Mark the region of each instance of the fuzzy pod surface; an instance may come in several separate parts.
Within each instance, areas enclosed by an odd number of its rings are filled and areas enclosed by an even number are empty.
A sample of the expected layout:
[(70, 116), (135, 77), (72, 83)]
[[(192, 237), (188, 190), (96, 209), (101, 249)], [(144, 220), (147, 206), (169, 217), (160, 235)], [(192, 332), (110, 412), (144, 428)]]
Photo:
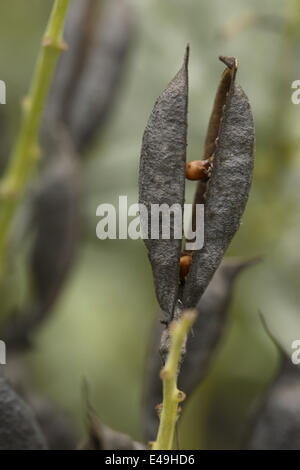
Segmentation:
[(60, 59), (48, 102), (45, 119), (45, 134), (48, 124), (59, 121), (65, 124), (78, 151), (84, 151), (95, 135), (103, 126), (113, 106), (119, 86), (124, 74), (127, 55), (130, 49), (133, 32), (133, 24), (131, 8), (126, 0), (73, 0), (69, 12), (66, 23), (65, 39), (69, 49)]
[(10, 349), (27, 349), (31, 344), (32, 338), (36, 330), (49, 314), (63, 287), (66, 279), (76, 259), (81, 224), (80, 201), (80, 174), (78, 164), (78, 160), (75, 155), (73, 147), (66, 134), (59, 134), (58, 141), (53, 143), (53, 147), (47, 155), (46, 167), (42, 177), (33, 202), (32, 215), (34, 230), (33, 244), (30, 256), (30, 262), (33, 290), (30, 301), (23, 307), (23, 311), (17, 313), (8, 319), (7, 323), (4, 327), (3, 337)]
[(204, 248), (194, 253), (190, 271), (187, 278), (183, 296), (183, 303), (185, 308), (192, 308), (196, 306), (199, 299), (204, 292), (209, 282), (220, 263), (233, 237), (239, 228), (241, 220), (248, 198), (252, 180), (254, 161), (254, 148), (255, 136), (253, 118), (248, 99), (241, 87), (233, 82), (228, 93), (219, 132), (218, 141), (213, 161), (213, 168), (207, 191), (205, 203), (204, 236)]
[[(157, 100), (146, 127), (143, 138), (139, 175), (139, 203), (145, 206), (151, 215), (151, 205), (159, 205), (166, 204), (170, 207), (176, 204), (178, 209), (182, 212), (185, 190), (185, 175), (187, 136), (188, 82), (188, 70), (189, 48), (187, 48), (183, 66)], [(142, 231), (144, 236), (148, 237), (145, 241), (152, 268), (157, 299), (162, 310), (171, 316), (178, 296), (179, 280), (179, 262), (182, 240), (174, 237), (174, 221), (171, 217), (170, 226), (170, 239), (162, 239), (162, 226), (159, 227), (159, 239), (151, 239), (151, 227), (150, 218), (145, 217), (140, 209)]]
[(37, 424), (33, 414), (28, 406), (17, 394), (3, 377), (0, 377), (0, 450), (46, 450), (46, 445), (45, 440)]
[(250, 450), (300, 450), (300, 371), (298, 367), (292, 363), (290, 357), (282, 357), (280, 370), (272, 384), (269, 387), (263, 399), (254, 416), (246, 446)]

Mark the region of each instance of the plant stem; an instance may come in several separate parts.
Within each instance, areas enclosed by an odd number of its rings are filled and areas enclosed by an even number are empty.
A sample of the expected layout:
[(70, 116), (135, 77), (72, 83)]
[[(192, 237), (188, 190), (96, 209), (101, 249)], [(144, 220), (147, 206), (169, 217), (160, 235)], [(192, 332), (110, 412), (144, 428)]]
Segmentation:
[(188, 333), (196, 317), (196, 311), (186, 311), (178, 321), (174, 321), (170, 326), (171, 336), (171, 343), (169, 353), (164, 367), (161, 371), (160, 376), (163, 382), (163, 402), (160, 417), (160, 423), (157, 438), (152, 445), (152, 450), (172, 450), (174, 439), (175, 428), (178, 417), (179, 408), (178, 410), (179, 403), (185, 399), (185, 394), (177, 389), (177, 379), (180, 366), (180, 362), (182, 351), (185, 345)]
[(57, 60), (60, 54), (66, 47), (62, 39), (65, 18), (70, 0), (55, 0), (49, 22), (42, 43), (30, 89), (29, 94), (24, 101), (23, 106), (23, 117), (19, 134), (0, 187), (0, 279), (4, 271), (4, 264), (6, 260), (6, 252), (9, 233), (18, 205), (20, 199), (32, 172), (38, 160), (40, 153), (38, 143), (39, 130), (41, 124), (42, 114), (48, 94), (55, 68)]

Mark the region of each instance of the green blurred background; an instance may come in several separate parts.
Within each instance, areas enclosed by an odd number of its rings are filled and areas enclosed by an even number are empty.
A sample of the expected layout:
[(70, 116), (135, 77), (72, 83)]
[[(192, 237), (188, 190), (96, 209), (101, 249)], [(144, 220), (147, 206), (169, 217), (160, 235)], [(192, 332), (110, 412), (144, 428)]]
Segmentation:
[[(137, 177), (142, 134), (155, 99), (180, 66), (187, 42), (191, 44), (188, 160), (200, 158), (213, 97), (223, 66), (217, 59), (220, 54), (237, 56), (240, 64), (238, 79), (252, 103), (257, 135), (257, 153), (253, 188), (243, 223), (230, 249), (230, 254), (240, 256), (264, 255), (263, 263), (243, 274), (236, 286), (228, 328), (215, 357), (208, 377), (189, 401), (179, 429), (181, 448), (239, 448), (251, 409), (276, 371), (277, 352), (259, 322), (258, 309), (262, 310), (274, 334), (287, 350), (291, 352), (291, 342), (300, 337), (299, 288), (300, 179), (299, 108), (291, 103), (291, 82), (300, 78), (300, 2), (292, 0), (254, 0), (250, 2), (243, 0), (131, 0), (136, 28), (134, 41), (118, 100), (105, 131), (94, 144), (83, 170), (83, 232), (78, 260), (52, 315), (39, 332), (35, 350), (26, 357), (35, 388), (64, 407), (76, 420), (79, 428), (84, 429), (84, 411), (81, 393), (82, 378), (90, 383), (92, 399), (102, 421), (141, 440), (142, 387), (148, 343), (157, 306), (146, 251), (141, 241), (99, 241), (96, 237), (96, 208), (102, 202), (117, 203), (119, 195), (128, 195), (129, 203), (137, 202)], [(51, 0), (12, 0), (1, 3), (0, 28), (0, 78), (6, 81), (8, 92), (4, 129), (9, 141), (13, 141), (18, 129), (21, 100), (27, 90), (41, 38), (52, 4)], [(190, 198), (195, 186), (188, 184)]]

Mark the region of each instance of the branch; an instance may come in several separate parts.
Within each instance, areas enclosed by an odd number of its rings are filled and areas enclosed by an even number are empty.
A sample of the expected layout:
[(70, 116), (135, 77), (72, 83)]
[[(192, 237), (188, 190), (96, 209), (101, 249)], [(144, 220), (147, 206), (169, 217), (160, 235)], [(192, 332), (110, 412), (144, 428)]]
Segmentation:
[(20, 199), (40, 154), (38, 143), (38, 138), (41, 122), (42, 114), (55, 68), (57, 60), (60, 54), (66, 47), (62, 39), (65, 18), (69, 3), (69, 0), (55, 0), (52, 12), (41, 47), (28, 97), (24, 100), (23, 109), (23, 117), (20, 132), (15, 147), (9, 160), (8, 167), (1, 183), (0, 190), (1, 209), (0, 212), (0, 278), (3, 274), (4, 270), (5, 257), (9, 233), (18, 205)]
[(170, 329), (171, 341), (169, 353), (165, 365), (161, 371), (160, 376), (163, 382), (163, 401), (160, 419), (160, 424), (156, 441), (152, 445), (152, 450), (172, 450), (174, 438), (175, 426), (177, 421), (179, 410), (179, 403), (185, 399), (185, 394), (177, 389), (177, 379), (180, 367), (182, 351), (184, 349), (188, 333), (197, 316), (195, 311), (190, 310), (185, 312), (178, 321), (175, 321), (170, 324)]

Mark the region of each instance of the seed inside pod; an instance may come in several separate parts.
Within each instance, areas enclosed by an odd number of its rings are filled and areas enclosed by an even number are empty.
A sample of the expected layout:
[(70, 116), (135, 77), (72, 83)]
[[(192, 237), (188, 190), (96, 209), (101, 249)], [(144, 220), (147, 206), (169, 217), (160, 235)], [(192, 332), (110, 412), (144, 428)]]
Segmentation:
[(192, 259), (191, 255), (182, 255), (180, 259), (180, 279), (183, 280), (184, 280), (188, 273), (191, 265)]
[(186, 168), (186, 178), (190, 180), (202, 180), (206, 181), (209, 177), (209, 170), (211, 165), (209, 161), (210, 160), (198, 160), (187, 163)]

